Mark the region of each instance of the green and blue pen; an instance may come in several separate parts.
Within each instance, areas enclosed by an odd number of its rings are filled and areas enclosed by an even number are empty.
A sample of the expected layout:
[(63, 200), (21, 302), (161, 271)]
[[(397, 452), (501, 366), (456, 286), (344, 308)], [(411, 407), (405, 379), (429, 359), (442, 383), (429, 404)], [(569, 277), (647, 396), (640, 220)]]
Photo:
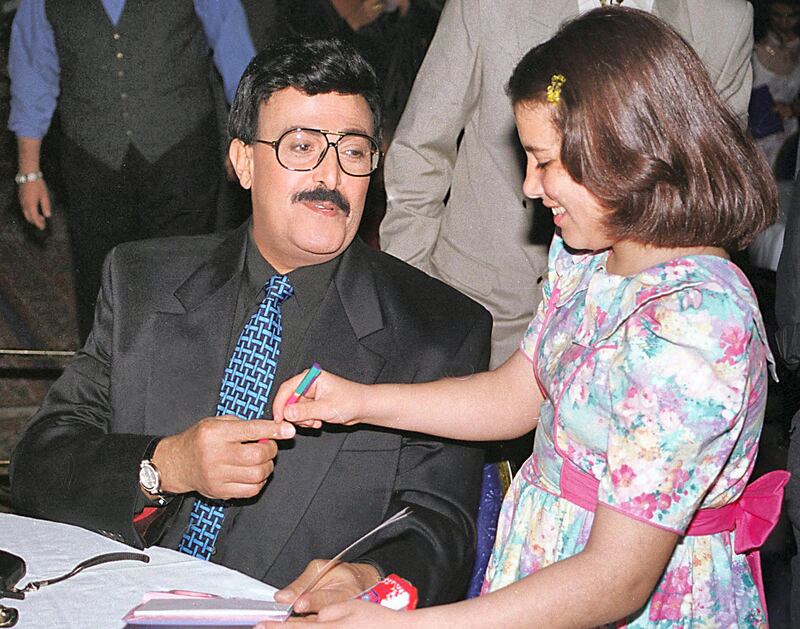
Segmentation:
[(295, 404), (307, 391), (321, 373), (321, 366), (316, 362), (314, 362), (291, 396), (287, 400), (286, 405)]

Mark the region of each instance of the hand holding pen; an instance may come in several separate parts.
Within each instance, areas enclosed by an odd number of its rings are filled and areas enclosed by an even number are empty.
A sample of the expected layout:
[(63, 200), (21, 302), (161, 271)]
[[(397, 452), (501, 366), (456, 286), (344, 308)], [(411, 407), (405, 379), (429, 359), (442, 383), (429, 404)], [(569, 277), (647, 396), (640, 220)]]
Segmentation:
[(346, 380), (324, 371), (316, 363), (308, 371), (284, 382), (276, 394), (273, 404), (273, 417), (275, 422), (279, 423), (285, 420), (306, 428), (321, 428), (323, 423), (333, 423), (343, 425), (355, 425), (362, 415), (361, 410), (367, 386)]
[(314, 362), (309, 370), (306, 371), (301, 380), (285, 403), (285, 405), (291, 405), (297, 403), (302, 396), (304, 396), (322, 372), (320, 365), (316, 362)]
[[(295, 383), (299, 377), (300, 379), (299, 383), (291, 391), (291, 393), (283, 406), (295, 405), (306, 393), (322, 372), (320, 365), (315, 361), (310, 368), (304, 373), (293, 378), (282, 385), (279, 394), (287, 384), (291, 387), (290, 383)], [(261, 443), (266, 442), (266, 439), (263, 439), (258, 441)], [(281, 420), (275, 419), (274, 421), (278, 422)]]

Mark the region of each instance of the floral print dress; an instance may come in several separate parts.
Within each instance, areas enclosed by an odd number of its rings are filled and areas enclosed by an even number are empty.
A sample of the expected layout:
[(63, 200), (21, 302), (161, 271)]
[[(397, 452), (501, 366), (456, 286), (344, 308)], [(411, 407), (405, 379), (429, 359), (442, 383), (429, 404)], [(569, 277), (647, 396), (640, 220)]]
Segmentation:
[[(690, 256), (669, 261), (632, 276), (612, 275), (605, 270), (607, 254), (571, 255), (559, 237), (554, 238), (542, 303), (520, 346), (532, 362), (536, 383), (545, 395), (531, 455), (514, 480), (502, 507), (496, 543), (487, 570), (483, 593), (496, 590), (584, 549), (590, 533), (594, 513), (560, 496), (561, 466), (574, 466), (598, 480), (597, 502), (636, 519), (683, 535), (698, 508), (721, 507), (735, 500), (743, 491), (753, 469), (764, 413), (770, 355), (755, 297), (739, 268), (717, 256)], [(766, 615), (746, 559), (733, 551), (735, 531), (681, 538), (654, 593), (642, 609), (620, 627), (766, 627)]]

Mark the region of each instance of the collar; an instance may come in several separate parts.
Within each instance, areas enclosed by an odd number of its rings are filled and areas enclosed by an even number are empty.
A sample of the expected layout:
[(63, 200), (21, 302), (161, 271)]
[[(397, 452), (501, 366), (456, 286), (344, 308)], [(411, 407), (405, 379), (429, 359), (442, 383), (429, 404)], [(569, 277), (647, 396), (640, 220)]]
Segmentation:
[(635, 313), (654, 300), (680, 291), (681, 303), (688, 307), (699, 307), (704, 290), (726, 294), (736, 302), (737, 307), (751, 316), (758, 334), (767, 349), (768, 361), (774, 371), (774, 360), (770, 351), (762, 318), (750, 284), (740, 269), (730, 261), (716, 256), (696, 255), (677, 258), (654, 266), (632, 276), (621, 276), (608, 273), (605, 268), (608, 252), (573, 255), (566, 250), (560, 237), (555, 236), (550, 256), (549, 285), (559, 287), (555, 306), (565, 306), (581, 293), (585, 293), (584, 300), (584, 316), (574, 338), (575, 342), (585, 346), (593, 345), (608, 338)]
[[(295, 290), (292, 298), (301, 308), (312, 308), (321, 302), (327, 290), (338, 267), (341, 256), (321, 264), (298, 268), (286, 274)], [(243, 280), (250, 302), (261, 301), (265, 284), (274, 275), (279, 273), (263, 258), (252, 236), (252, 224), (248, 221), (247, 237)]]
[[(371, 261), (376, 254), (356, 236), (348, 248), (338, 257), (336, 265), (331, 267), (331, 273), (347, 317), (356, 335), (360, 339), (382, 329), (384, 325), (382, 308), (376, 279), (377, 268)], [(225, 236), (209, 257), (187, 279), (175, 292), (175, 296), (186, 312), (197, 310), (206, 302), (215, 298), (218, 292), (233, 281), (239, 281), (244, 270), (249, 226), (249, 220)]]
[[(654, 0), (624, 0), (622, 6), (629, 8), (639, 9), (649, 12), (653, 10)], [(583, 13), (601, 6), (600, 0), (578, 0), (578, 9), (580, 13)], [(615, 3), (617, 0), (609, 0)]]

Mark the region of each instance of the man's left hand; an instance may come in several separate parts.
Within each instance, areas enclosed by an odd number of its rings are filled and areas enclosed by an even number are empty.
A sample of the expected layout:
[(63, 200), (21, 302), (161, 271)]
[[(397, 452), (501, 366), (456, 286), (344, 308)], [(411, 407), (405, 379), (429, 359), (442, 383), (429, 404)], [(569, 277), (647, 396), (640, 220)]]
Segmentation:
[[(334, 567), (316, 584), (312, 590), (303, 594), (295, 603), (294, 610), (298, 613), (316, 613), (324, 606), (348, 600), (367, 590), (380, 581), (380, 575), (376, 568), (369, 564), (357, 563), (340, 563)], [(316, 559), (311, 561), (301, 575), (293, 582), (275, 594), (275, 601), (283, 603), (291, 603), (306, 586), (313, 581), (326, 564), (327, 560)]]

